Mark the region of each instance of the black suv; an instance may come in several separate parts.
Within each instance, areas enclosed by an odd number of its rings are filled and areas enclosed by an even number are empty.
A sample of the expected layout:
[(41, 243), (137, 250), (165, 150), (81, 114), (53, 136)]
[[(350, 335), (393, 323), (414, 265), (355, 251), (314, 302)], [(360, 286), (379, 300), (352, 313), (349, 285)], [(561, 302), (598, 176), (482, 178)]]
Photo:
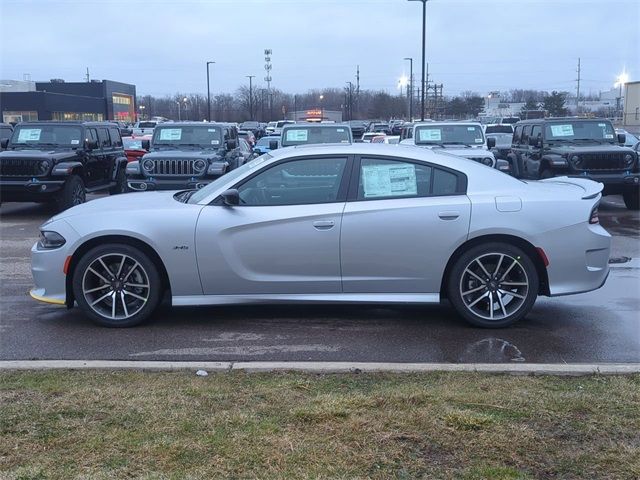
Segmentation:
[(633, 149), (624, 146), (625, 135), (616, 133), (610, 121), (602, 119), (562, 118), (551, 118), (520, 121), (515, 126), (510, 153), (506, 156), (511, 165), (511, 171), (516, 177), (526, 179), (542, 179), (557, 176), (574, 176), (585, 177), (604, 184), (604, 195), (615, 194), (622, 194), (627, 208), (635, 210), (640, 209), (640, 171), (637, 154)]
[(125, 169), (127, 161), (117, 125), (106, 122), (22, 122), (16, 126), (10, 139), (2, 140), (2, 146), (8, 149), (0, 153), (0, 201), (5, 202), (46, 202), (55, 201), (60, 209), (65, 209), (85, 202), (87, 192), (106, 190), (113, 194), (126, 191)]
[(150, 145), (148, 141), (143, 140), (143, 148), (151, 150), (138, 161), (130, 162), (127, 167), (127, 177), (128, 185), (131, 189), (140, 191), (151, 190), (171, 190), (200, 188), (229, 171), (238, 167), (255, 156), (245, 140), (238, 138), (236, 127), (231, 124), (199, 122), (165, 122), (158, 125), (155, 129)]
[[(0, 142), (7, 140), (11, 137), (13, 130), (13, 126), (10, 124), (4, 123), (0, 123)], [(9, 143), (7, 141), (0, 146), (0, 150), (4, 150), (6, 147), (5, 143)]]

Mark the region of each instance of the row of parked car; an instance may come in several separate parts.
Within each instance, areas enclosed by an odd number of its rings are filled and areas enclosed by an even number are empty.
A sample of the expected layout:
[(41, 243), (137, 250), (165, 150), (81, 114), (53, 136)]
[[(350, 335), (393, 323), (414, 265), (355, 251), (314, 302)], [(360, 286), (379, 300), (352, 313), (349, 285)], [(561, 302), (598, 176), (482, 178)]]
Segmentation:
[[(198, 122), (141, 122), (131, 128), (130, 136), (122, 137), (122, 126), (112, 122), (26, 122), (18, 124), (9, 137), (2, 140), (0, 158), (0, 201), (21, 201), (56, 202), (61, 210), (84, 202), (87, 192), (108, 191), (112, 194), (134, 191), (198, 189), (258, 156), (279, 148), (311, 144), (348, 144), (358, 141), (395, 144), (431, 149), (466, 158), (523, 179), (539, 179), (565, 175), (586, 177), (605, 183), (604, 194), (622, 194), (628, 209), (638, 209), (638, 152), (640, 145), (637, 138), (617, 132), (607, 119), (552, 118), (520, 121), (515, 124), (484, 124), (473, 122), (370, 122), (359, 138), (361, 125), (357, 123), (299, 123), (284, 121), (262, 125), (255, 121), (242, 124)], [(401, 128), (397, 136), (383, 125)]]

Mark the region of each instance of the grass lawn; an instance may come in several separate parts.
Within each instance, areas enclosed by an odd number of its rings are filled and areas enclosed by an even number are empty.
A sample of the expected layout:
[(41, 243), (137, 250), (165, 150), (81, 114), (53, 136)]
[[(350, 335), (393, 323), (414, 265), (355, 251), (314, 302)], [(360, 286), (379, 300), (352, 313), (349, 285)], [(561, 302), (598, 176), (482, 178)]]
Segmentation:
[(640, 376), (541, 377), (448, 373), (411, 374), (339, 374), (317, 375), (294, 373), (252, 374), (237, 372), (198, 377), (193, 373), (93, 372), (44, 371), (0, 373), (0, 479), (212, 478), (394, 478), (527, 479), (531, 478), (620, 479), (640, 478)]

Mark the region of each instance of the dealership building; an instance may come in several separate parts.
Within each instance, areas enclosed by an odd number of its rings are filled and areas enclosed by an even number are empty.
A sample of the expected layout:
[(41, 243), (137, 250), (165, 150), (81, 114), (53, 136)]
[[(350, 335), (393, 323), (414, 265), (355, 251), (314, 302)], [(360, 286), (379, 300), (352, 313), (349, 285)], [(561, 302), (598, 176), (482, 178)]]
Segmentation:
[(66, 82), (60, 79), (54, 79), (48, 82), (0, 80), (0, 109), (3, 123), (16, 123), (22, 121), (51, 120), (75, 120), (92, 121), (113, 120), (132, 122), (136, 120), (136, 89), (134, 85), (108, 80), (94, 80), (87, 82)]

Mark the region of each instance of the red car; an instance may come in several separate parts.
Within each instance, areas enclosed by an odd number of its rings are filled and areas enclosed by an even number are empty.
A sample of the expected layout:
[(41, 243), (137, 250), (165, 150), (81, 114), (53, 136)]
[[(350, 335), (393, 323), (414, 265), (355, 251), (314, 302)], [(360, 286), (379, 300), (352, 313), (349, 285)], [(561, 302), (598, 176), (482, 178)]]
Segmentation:
[(128, 162), (139, 160), (144, 154), (148, 153), (148, 150), (143, 148), (143, 141), (145, 140), (149, 142), (151, 141), (152, 135), (143, 135), (139, 136), (124, 137), (122, 138), (123, 144), (127, 158)]

